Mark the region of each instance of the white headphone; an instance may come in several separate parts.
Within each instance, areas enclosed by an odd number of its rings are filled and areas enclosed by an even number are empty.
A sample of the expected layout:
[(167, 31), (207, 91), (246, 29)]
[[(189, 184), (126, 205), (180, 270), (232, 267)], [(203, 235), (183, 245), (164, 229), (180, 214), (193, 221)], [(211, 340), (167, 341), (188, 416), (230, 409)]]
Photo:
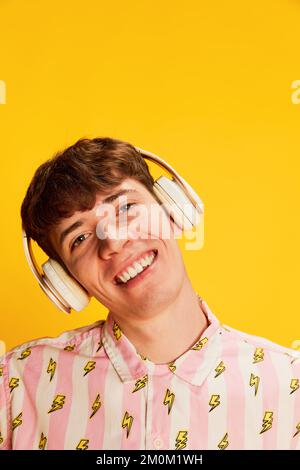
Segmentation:
[[(204, 214), (204, 207), (203, 203), (197, 194), (191, 187), (174, 169), (158, 156), (135, 146), (135, 148), (143, 158), (153, 162), (167, 171), (172, 176), (172, 180), (162, 175), (154, 182), (153, 189), (157, 197), (162, 203), (164, 208), (168, 214), (172, 214), (175, 223), (183, 230), (191, 230), (199, 223), (201, 214)], [(42, 270), (38, 266), (32, 251), (31, 239), (27, 236), (26, 232), (22, 228), (23, 245), (26, 258), (30, 268), (42, 289), (53, 303), (61, 310), (66, 313), (71, 313), (71, 308), (79, 312), (88, 305), (90, 298), (85, 290), (74, 278), (70, 276), (58, 262), (50, 258), (42, 265)]]

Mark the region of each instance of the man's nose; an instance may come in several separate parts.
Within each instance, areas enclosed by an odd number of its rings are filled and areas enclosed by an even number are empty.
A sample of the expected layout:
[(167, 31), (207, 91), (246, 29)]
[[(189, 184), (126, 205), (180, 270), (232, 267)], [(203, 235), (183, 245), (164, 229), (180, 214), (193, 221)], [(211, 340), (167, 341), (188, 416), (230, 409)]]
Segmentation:
[(122, 231), (117, 232), (116, 230), (107, 228), (105, 234), (103, 231), (100, 236), (100, 238), (98, 233), (99, 242), (98, 255), (103, 259), (109, 259), (113, 254), (118, 253), (123, 250), (124, 245), (128, 242), (128, 235), (126, 232)]

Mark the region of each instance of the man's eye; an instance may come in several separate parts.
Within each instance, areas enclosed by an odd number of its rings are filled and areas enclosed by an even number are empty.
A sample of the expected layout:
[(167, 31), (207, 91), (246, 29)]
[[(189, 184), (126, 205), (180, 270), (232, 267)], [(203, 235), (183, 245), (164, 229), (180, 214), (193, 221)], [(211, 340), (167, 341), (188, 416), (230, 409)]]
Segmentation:
[(72, 250), (76, 247), (80, 245), (87, 237), (89, 235), (85, 234), (82, 234), (76, 238), (72, 244), (71, 248)]
[(126, 208), (126, 211), (129, 210), (127, 208), (129, 208), (134, 205), (136, 204), (134, 203), (127, 203), (120, 207), (119, 212), (124, 213), (125, 211), (121, 210), (124, 208)]

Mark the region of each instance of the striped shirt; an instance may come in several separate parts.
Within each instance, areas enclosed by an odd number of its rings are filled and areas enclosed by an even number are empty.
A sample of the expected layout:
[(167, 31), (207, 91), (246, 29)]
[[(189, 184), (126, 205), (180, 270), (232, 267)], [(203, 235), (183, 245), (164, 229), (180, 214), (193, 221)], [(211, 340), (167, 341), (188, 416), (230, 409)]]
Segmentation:
[(38, 339), (14, 348), (0, 359), (0, 449), (153, 449), (179, 450), (184, 449), (300, 449), (300, 353), (273, 343), (265, 339), (242, 333), (220, 323), (204, 301), (200, 297), (200, 305), (208, 320), (208, 326), (191, 349), (169, 364), (155, 364), (139, 354), (109, 313), (107, 319), (81, 328), (66, 332), (55, 338)]

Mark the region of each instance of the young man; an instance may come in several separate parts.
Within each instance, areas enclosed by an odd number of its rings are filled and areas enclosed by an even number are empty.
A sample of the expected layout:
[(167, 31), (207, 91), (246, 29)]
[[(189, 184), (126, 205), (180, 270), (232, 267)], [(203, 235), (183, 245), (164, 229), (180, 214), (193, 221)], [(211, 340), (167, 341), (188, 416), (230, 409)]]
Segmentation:
[[(0, 378), (0, 449), (293, 449), (300, 448), (300, 354), (261, 338), (251, 336), (222, 325), (204, 302), (194, 291), (186, 271), (176, 238), (177, 229), (172, 219), (168, 218), (173, 237), (164, 237), (160, 230), (144, 226), (141, 236), (99, 238), (99, 225), (104, 231), (105, 216), (99, 221), (98, 209), (108, 200), (120, 220), (126, 213), (128, 223), (135, 218), (134, 208), (142, 206), (149, 211), (154, 206), (163, 212), (153, 191), (153, 180), (143, 159), (131, 144), (113, 139), (82, 139), (38, 168), (22, 204), (22, 221), (27, 234), (36, 241), (51, 258), (55, 259), (93, 296), (108, 309), (108, 319), (64, 333), (57, 337), (34, 340), (13, 349), (2, 358)], [(127, 199), (127, 204), (120, 204), (120, 190)]]

